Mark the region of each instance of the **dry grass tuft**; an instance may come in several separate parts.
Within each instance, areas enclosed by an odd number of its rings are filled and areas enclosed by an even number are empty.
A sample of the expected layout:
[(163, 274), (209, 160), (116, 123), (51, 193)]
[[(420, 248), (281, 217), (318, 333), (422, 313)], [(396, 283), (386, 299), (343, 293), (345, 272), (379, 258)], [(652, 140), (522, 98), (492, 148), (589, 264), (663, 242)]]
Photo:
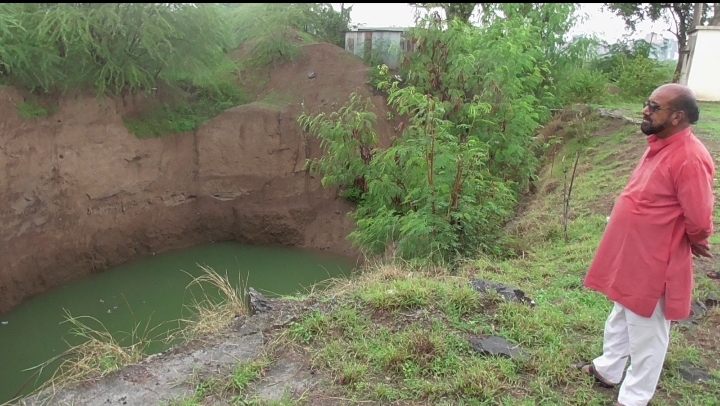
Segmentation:
[[(179, 333), (186, 342), (218, 331), (230, 324), (236, 317), (247, 315), (249, 310), (247, 290), (247, 281), (239, 280), (237, 284), (231, 283), (226, 272), (224, 276), (209, 267), (198, 265), (203, 271), (202, 275), (195, 278), (188, 284), (187, 289), (196, 284), (202, 291), (202, 299), (193, 301), (189, 308), (192, 314), (189, 318), (180, 319), (180, 323), (184, 326)], [(220, 298), (215, 295), (209, 295), (206, 288), (216, 288)]]

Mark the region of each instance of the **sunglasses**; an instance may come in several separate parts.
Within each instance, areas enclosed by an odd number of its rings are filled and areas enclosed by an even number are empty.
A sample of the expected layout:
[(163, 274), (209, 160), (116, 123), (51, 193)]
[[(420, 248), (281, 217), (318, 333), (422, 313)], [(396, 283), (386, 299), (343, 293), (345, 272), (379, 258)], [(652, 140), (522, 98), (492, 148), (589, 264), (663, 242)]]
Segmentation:
[(673, 111), (678, 111), (675, 109), (673, 109), (669, 107), (662, 107), (656, 103), (652, 103), (646, 100), (643, 104), (643, 109), (648, 108), (650, 112), (651, 113), (655, 113), (655, 112), (660, 110), (667, 109)]

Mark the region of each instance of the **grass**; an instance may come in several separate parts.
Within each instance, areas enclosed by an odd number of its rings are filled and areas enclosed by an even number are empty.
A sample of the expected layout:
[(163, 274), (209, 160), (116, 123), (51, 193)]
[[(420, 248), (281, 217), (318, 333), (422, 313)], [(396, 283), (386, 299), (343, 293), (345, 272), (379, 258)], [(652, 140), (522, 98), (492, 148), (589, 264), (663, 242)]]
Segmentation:
[[(255, 387), (280, 359), (279, 348), (291, 349), (302, 356), (309, 367), (325, 378), (318, 390), (323, 396), (354, 403), (460, 405), (605, 405), (614, 402), (618, 391), (597, 389), (592, 379), (571, 368), (570, 364), (594, 358), (602, 352), (602, 330), (612, 304), (602, 295), (584, 288), (582, 283), (603, 232), (612, 202), (625, 185), (646, 144), (636, 126), (593, 116), (564, 127), (573, 136), (546, 166), (541, 174), (536, 193), (507, 232), (507, 240), (514, 244), (519, 256), (502, 259), (481, 256), (448, 267), (401, 264), (370, 264), (354, 278), (329, 281), (324, 291), (310, 294), (316, 305), (290, 326), (268, 337), (271, 343), (257, 359), (234, 366), (228, 374), (193, 381), (194, 395), (173, 401), (169, 405), (202, 405), (219, 401), (236, 405), (313, 404), (313, 392), (271, 403), (254, 396)], [(680, 363), (687, 362), (720, 378), (716, 348), (702, 345), (700, 340), (710, 338), (720, 322), (720, 309), (710, 311), (696, 332), (674, 324), (670, 349), (653, 405), (711, 406), (720, 404), (720, 381), (701, 384), (690, 384), (680, 377)], [(196, 321), (186, 339), (216, 331), (238, 315), (247, 311), (244, 290), (206, 267), (205, 273), (192, 284), (208, 285), (221, 292), (224, 300), (196, 302)], [(486, 356), (475, 353), (468, 337), (498, 335), (521, 347), (525, 356), (514, 359)], [(519, 287), (536, 302), (536, 306), (504, 301), (497, 293), (479, 294), (470, 287), (470, 278), (482, 278)], [(572, 196), (567, 239), (563, 231), (563, 208), (564, 174), (577, 152), (581, 155)], [(695, 297), (701, 299), (712, 293), (720, 295), (720, 286), (700, 273), (696, 277)], [(720, 104), (703, 104), (708, 118), (720, 117)], [(708, 143), (715, 155), (718, 147)]]
[(89, 382), (119, 370), (126, 366), (139, 362), (146, 356), (146, 349), (152, 340), (148, 337), (151, 332), (146, 326), (142, 333), (139, 324), (128, 334), (129, 344), (124, 344), (117, 338), (120, 334), (111, 334), (100, 321), (92, 317), (86, 316), (75, 317), (66, 311), (65, 323), (71, 324), (70, 336), (81, 342), (74, 345), (68, 344), (69, 348), (59, 355), (29, 370), (35, 370), (33, 377), (39, 377), (45, 369), (58, 362), (60, 362), (50, 378), (30, 394), (34, 394), (49, 390), (53, 393), (56, 389), (84, 382)]
[[(248, 314), (249, 310), (247, 291), (246, 287), (247, 283), (240, 280), (236, 283), (231, 282), (227, 275), (221, 275), (209, 267), (198, 265), (203, 272), (200, 276), (193, 279), (188, 286), (188, 290), (193, 286), (199, 286), (202, 291), (202, 296), (199, 300), (193, 298), (193, 303), (187, 308), (191, 313), (190, 317), (179, 320), (181, 326), (173, 339), (180, 337), (184, 341), (190, 341), (218, 331), (230, 324), (236, 317)], [(209, 293), (206, 289), (211, 289), (214, 291)]]
[(164, 98), (173, 101), (159, 103), (156, 107), (142, 112), (138, 115), (124, 118), (124, 123), (127, 129), (140, 138), (158, 137), (169, 134), (176, 134), (194, 131), (205, 122), (232, 107), (250, 102), (252, 97), (247, 89), (238, 84), (239, 63), (228, 59), (215, 69), (195, 77), (179, 76), (169, 78), (167, 82), (160, 86), (158, 91), (162, 94), (154, 94), (160, 101)]
[(248, 102), (249, 100), (243, 93), (237, 92), (236, 94), (217, 99), (205, 98), (189, 102), (183, 102), (173, 105), (163, 103), (151, 110), (142, 112), (138, 117), (125, 119), (124, 123), (127, 129), (139, 138), (147, 138), (158, 137), (170, 134), (178, 134), (197, 130), (202, 124), (229, 108)]
[[(33, 368), (36, 372), (34, 376), (38, 376), (52, 364), (59, 362), (59, 365), (50, 378), (29, 395), (94, 380), (138, 362), (147, 356), (147, 348), (155, 338), (150, 338), (151, 331), (146, 326), (141, 335), (140, 324), (136, 326), (124, 341), (117, 338), (122, 334), (110, 333), (99, 320), (88, 316), (75, 317), (67, 313), (65, 322), (72, 325), (70, 335), (81, 343), (74, 345), (68, 344), (70, 348), (61, 354)], [(219, 331), (231, 323), (238, 316), (245, 315), (249, 312), (246, 285), (242, 280), (232, 284), (227, 275), (222, 275), (209, 267), (198, 265), (202, 271), (201, 275), (193, 279), (187, 287), (188, 291), (193, 292), (191, 288), (197, 287), (201, 293), (200, 299), (194, 299), (192, 304), (188, 307), (191, 313), (190, 317), (179, 320), (179, 328), (162, 333), (160, 339), (167, 343), (188, 342)], [(182, 399), (177, 405), (195, 405), (194, 400), (203, 398), (206, 393), (227, 393), (244, 389), (249, 383), (260, 377), (262, 373), (271, 363), (271, 358), (266, 354), (257, 360), (237, 366), (227, 382), (215, 378), (198, 383), (194, 399)]]
[[(610, 134), (590, 137), (577, 137), (565, 145), (559, 156), (571, 156), (581, 151), (580, 167), (573, 193), (567, 243), (562, 235), (562, 165), (544, 171), (538, 194), (522, 215), (511, 237), (524, 244), (522, 257), (503, 260), (482, 258), (465, 263), (453, 272), (443, 269), (425, 270), (391, 266), (378, 267), (351, 281), (339, 283), (334, 289), (341, 300), (329, 310), (312, 312), (289, 329), (289, 338), (304, 349), (313, 367), (326, 372), (339, 395), (354, 402), (369, 401), (444, 404), (531, 405), (605, 405), (615, 400), (616, 392), (598, 390), (589, 378), (570, 368), (572, 363), (593, 358), (601, 353), (603, 324), (612, 305), (603, 296), (582, 287), (582, 282), (603, 232), (612, 199), (621, 191), (644, 147), (643, 140), (634, 126), (623, 126)], [(717, 405), (720, 397), (720, 383), (690, 384), (680, 379), (678, 366), (681, 361), (687, 361), (716, 375), (720, 373), (710, 361), (716, 354), (693, 344), (687, 332), (675, 326), (669, 355), (654, 405)], [(466, 337), (478, 335), (500, 335), (523, 348), (528, 357), (514, 360), (480, 356), (473, 351)], [(469, 277), (479, 277), (520, 287), (538, 303), (536, 307), (502, 301), (495, 295), (480, 296), (469, 288)], [(698, 274), (695, 296), (701, 298), (710, 293), (720, 293), (719, 285)], [(598, 121), (603, 128), (613, 125), (611, 121)], [(588, 125), (588, 132), (598, 126)]]
[(274, 348), (272, 344), (254, 360), (238, 363), (232, 368), (227, 376), (216, 376), (205, 379), (198, 379), (193, 384), (195, 390), (192, 396), (170, 400), (165, 406), (200, 406), (213, 399), (228, 399), (231, 404), (247, 406), (274, 405), (278, 406), (288, 404), (289, 399), (282, 400), (277, 402), (267, 402), (255, 397), (247, 390), (249, 386), (261, 379), (265, 373), (274, 363)]
[[(700, 110), (700, 119), (694, 127), (696, 134), (702, 137), (706, 140), (720, 142), (720, 102), (699, 102)], [(616, 98), (607, 103), (607, 107), (614, 109), (623, 110), (627, 112), (629, 116), (637, 118), (642, 118), (642, 101), (630, 102)]]
[(31, 101), (27, 102), (23, 102), (17, 105), (17, 109), (20, 116), (26, 119), (29, 119), (37, 117), (45, 117), (49, 115), (48, 111), (37, 104)]

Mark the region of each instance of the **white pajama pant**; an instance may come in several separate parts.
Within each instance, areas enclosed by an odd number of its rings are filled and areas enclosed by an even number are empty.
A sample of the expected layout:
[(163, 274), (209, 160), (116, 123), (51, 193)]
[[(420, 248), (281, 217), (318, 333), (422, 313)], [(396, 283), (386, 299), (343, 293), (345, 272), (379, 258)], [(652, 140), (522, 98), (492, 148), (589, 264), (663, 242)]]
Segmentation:
[(627, 406), (646, 406), (653, 396), (661, 373), (668, 347), (671, 322), (665, 318), (664, 307), (665, 300), (661, 297), (651, 318), (639, 316), (616, 302), (606, 322), (604, 332), (603, 354), (592, 361), (597, 373), (610, 383), (616, 384), (620, 382), (629, 356), (630, 364), (620, 388), (618, 399), (618, 403)]

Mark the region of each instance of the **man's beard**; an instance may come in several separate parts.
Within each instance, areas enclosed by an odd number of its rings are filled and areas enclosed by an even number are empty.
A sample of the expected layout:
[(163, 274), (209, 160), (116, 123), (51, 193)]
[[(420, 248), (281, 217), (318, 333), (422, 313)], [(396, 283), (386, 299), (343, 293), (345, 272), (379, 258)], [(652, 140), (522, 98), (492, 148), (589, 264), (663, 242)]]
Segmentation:
[(660, 133), (667, 129), (667, 121), (661, 124), (654, 123), (651, 117), (645, 116), (643, 121), (640, 126), (642, 132), (647, 136)]

